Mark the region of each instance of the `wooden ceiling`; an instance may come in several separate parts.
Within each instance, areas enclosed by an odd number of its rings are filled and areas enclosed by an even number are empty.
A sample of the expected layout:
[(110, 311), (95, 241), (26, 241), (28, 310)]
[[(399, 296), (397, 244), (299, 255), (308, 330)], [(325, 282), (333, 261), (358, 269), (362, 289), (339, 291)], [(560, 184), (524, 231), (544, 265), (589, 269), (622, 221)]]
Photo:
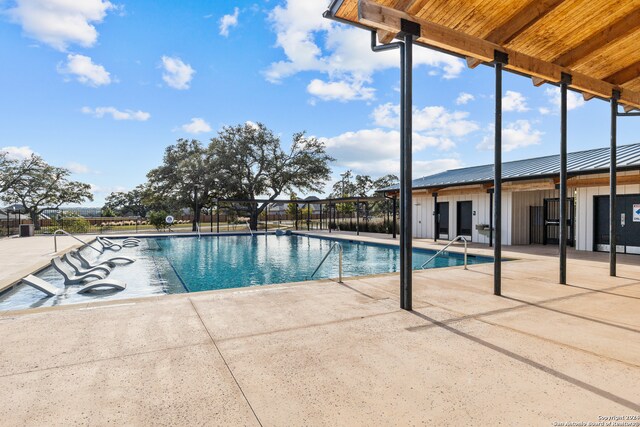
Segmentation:
[(336, 0), (334, 11), (337, 18), (362, 25), (377, 31), (381, 41), (388, 42), (399, 33), (401, 18), (421, 24), (421, 35), (417, 41), (422, 44), (435, 47), (466, 57), (469, 65), (474, 66), (482, 62), (492, 62), (496, 50), (507, 53), (510, 62), (505, 68), (531, 76), (536, 84), (543, 82), (559, 82), (563, 73), (571, 74), (573, 81), (570, 87), (583, 93), (587, 100), (593, 97), (610, 98), (614, 89), (621, 92), (620, 102), (627, 110), (640, 109), (640, 0), (377, 0)]

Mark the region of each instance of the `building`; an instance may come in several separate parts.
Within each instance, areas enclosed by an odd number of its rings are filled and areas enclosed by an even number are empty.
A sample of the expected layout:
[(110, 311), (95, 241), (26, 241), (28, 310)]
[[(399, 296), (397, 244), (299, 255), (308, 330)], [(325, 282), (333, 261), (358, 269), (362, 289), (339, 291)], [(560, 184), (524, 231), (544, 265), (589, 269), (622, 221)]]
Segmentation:
[[(493, 236), (492, 211), (494, 168), (492, 164), (447, 171), (413, 180), (413, 235), (417, 238), (451, 239), (460, 234), (474, 242), (489, 244)], [(503, 163), (502, 243), (506, 245), (557, 244), (559, 227), (559, 181), (560, 159), (557, 155)], [(609, 251), (609, 148), (568, 153), (568, 244), (579, 250), (594, 251)], [(640, 144), (618, 146), (617, 237), (618, 252), (640, 254)], [(385, 191), (389, 194), (398, 189), (393, 187)]]

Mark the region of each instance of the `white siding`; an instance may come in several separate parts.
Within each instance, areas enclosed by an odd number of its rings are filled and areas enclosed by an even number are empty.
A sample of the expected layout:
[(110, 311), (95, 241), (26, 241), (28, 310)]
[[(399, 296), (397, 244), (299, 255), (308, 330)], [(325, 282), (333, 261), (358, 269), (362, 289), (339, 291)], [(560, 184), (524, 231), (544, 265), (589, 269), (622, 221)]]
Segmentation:
[(524, 245), (529, 244), (530, 222), (530, 206), (543, 206), (544, 199), (549, 198), (558, 198), (560, 193), (556, 190), (538, 190), (534, 191), (518, 191), (513, 193), (513, 212), (512, 235), (512, 245)]
[[(456, 236), (457, 215), (457, 201), (472, 201), (472, 209), (475, 214), (472, 219), (472, 241), (482, 243), (488, 244), (489, 240), (488, 235), (481, 234), (476, 229), (477, 224), (490, 224), (490, 196), (486, 193), (471, 193), (467, 195), (443, 196), (438, 197), (438, 202), (449, 202), (449, 221), (450, 239)], [(432, 195), (422, 192), (413, 192), (413, 229), (414, 237), (419, 238), (426, 238), (433, 239), (434, 235), (434, 201)], [(503, 233), (502, 240), (505, 245), (511, 244), (512, 212), (512, 196), (511, 192), (503, 192), (503, 223), (502, 227)]]

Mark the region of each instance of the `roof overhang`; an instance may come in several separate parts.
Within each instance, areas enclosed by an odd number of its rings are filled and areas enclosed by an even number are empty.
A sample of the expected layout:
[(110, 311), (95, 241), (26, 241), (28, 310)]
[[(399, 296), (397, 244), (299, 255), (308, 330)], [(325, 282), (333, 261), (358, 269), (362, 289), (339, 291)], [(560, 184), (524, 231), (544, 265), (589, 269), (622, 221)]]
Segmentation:
[(564, 74), (571, 76), (570, 88), (582, 93), (585, 99), (597, 98), (610, 99), (616, 93), (620, 94), (620, 102), (627, 111), (640, 108), (640, 2), (633, 0), (613, 4), (608, 0), (476, 0), (463, 2), (418, 0), (334, 0), (324, 16), (376, 32), (381, 42), (387, 43), (400, 34), (402, 20), (420, 24), (420, 34), (416, 43), (464, 58), (470, 67), (493, 62), (497, 52), (509, 55), (505, 69), (530, 77), (536, 86), (546, 83), (558, 84)]

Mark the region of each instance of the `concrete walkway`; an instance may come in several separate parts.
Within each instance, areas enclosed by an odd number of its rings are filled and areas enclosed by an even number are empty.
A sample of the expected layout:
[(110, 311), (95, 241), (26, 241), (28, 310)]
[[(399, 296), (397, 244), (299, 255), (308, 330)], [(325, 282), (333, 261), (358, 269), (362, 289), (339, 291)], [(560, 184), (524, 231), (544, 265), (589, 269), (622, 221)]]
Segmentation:
[(610, 278), (603, 254), (580, 254), (569, 261), (569, 286), (556, 285), (557, 258), (543, 253), (529, 255), (512, 251), (504, 255), (521, 259), (504, 264), (504, 297), (492, 296), (492, 264), (421, 271), (414, 274), (414, 312), (398, 310), (398, 274), (346, 280), (344, 284), (324, 281), (187, 294), (96, 304), (0, 313), (0, 410), (3, 426), (24, 425), (333, 425), (532, 425), (549, 426), (556, 422), (598, 422), (600, 416), (640, 415), (640, 264), (637, 257), (623, 260), (618, 278)]

